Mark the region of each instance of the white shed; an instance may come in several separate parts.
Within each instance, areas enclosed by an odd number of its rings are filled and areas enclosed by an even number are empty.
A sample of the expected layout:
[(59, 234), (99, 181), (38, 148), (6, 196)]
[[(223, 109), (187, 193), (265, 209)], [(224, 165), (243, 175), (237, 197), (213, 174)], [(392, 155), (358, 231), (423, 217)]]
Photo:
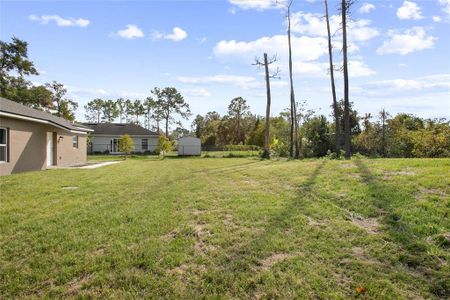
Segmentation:
[(178, 155), (181, 156), (188, 156), (201, 155), (201, 140), (198, 138), (190, 136), (185, 136), (187, 137), (182, 137), (178, 139)]

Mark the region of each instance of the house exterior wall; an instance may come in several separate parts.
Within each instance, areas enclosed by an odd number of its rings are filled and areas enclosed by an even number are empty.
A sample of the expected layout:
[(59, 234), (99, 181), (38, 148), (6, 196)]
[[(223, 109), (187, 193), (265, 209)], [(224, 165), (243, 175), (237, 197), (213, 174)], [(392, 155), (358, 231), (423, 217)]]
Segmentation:
[(197, 138), (193, 137), (183, 137), (178, 140), (178, 155), (187, 155), (185, 156), (194, 155), (201, 155), (201, 140)]
[(72, 148), (72, 137), (74, 134), (59, 128), (46, 124), (16, 119), (12, 118), (0, 117), (0, 127), (4, 127), (8, 128), (9, 132), (8, 162), (0, 162), (0, 175), (5, 175), (27, 171), (47, 169), (47, 132), (57, 132), (53, 142), (54, 148), (54, 164), (57, 166), (70, 166), (86, 164), (86, 135), (79, 135), (78, 144), (78, 148)]
[[(93, 134), (91, 137), (91, 144), (88, 149), (90, 153), (100, 152), (102, 153), (106, 151), (111, 152), (111, 139), (119, 139), (122, 137), (119, 135), (97, 135)], [(134, 135), (130, 137), (133, 139), (134, 149), (132, 152), (138, 152), (142, 153), (146, 151), (151, 151), (151, 152), (155, 151), (159, 141), (159, 138), (156, 136), (148, 136)], [(142, 149), (142, 139), (148, 139), (148, 150)]]

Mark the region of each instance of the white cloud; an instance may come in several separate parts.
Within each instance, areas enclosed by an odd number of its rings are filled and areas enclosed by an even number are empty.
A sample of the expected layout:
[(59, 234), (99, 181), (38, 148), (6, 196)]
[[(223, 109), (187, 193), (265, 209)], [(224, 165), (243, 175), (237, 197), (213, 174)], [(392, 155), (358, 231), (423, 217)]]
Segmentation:
[(388, 32), (389, 38), (387, 41), (384, 41), (382, 46), (377, 49), (377, 53), (382, 55), (385, 54), (396, 54), (405, 55), (413, 52), (431, 48), (434, 46), (434, 42), (436, 38), (432, 36), (428, 36), (425, 31), (422, 27), (415, 27), (406, 30), (404, 33), (399, 33), (395, 30), (391, 30)]
[(144, 33), (137, 25), (129, 24), (127, 24), (125, 29), (120, 30), (116, 33), (111, 36), (117, 36), (121, 38), (127, 39), (131, 39), (140, 38), (144, 37)]
[(154, 40), (165, 39), (171, 40), (177, 42), (187, 38), (188, 35), (187, 32), (179, 27), (175, 27), (172, 29), (172, 33), (168, 34), (164, 34), (159, 32), (160, 31), (153, 31), (152, 35), (152, 39)]
[(44, 15), (40, 16), (34, 15), (30, 15), (29, 18), (32, 21), (38, 22), (41, 24), (47, 24), (51, 22), (49, 21), (53, 21), (55, 22), (57, 26), (64, 27), (85, 27), (89, 25), (90, 21), (86, 19), (81, 18), (75, 19), (77, 18), (65, 18), (61, 17), (58, 15)]
[(75, 88), (71, 88), (67, 87), (67, 88), (69, 92), (78, 93), (88, 94), (97, 95), (107, 95), (109, 94), (106, 90), (102, 89), (89, 89)]
[(435, 89), (437, 88), (450, 90), (450, 74), (435, 74), (421, 77), (416, 79), (397, 79), (377, 81), (370, 82), (362, 86), (368, 89), (377, 89), (393, 91), (398, 92), (416, 90)]
[(186, 38), (187, 36), (187, 32), (182, 29), (178, 27), (174, 27), (171, 34), (165, 35), (164, 38), (167, 39), (178, 42)]
[(280, 1), (272, 0), (229, 0), (230, 3), (240, 8), (245, 10), (250, 9), (262, 10), (271, 9), (276, 9), (280, 8), (284, 6), (285, 0)]
[[(307, 13), (300, 11), (292, 15), (292, 22), (291, 20), (292, 31), (313, 36), (327, 37), (327, 31), (325, 21), (321, 14)], [(354, 42), (361, 42), (369, 40), (379, 35), (379, 31), (374, 28), (370, 27), (371, 21), (367, 19), (362, 19), (348, 23), (349, 31), (348, 29), (349, 41)], [(340, 28), (341, 18), (337, 15), (332, 15), (330, 18), (330, 26), (332, 34)]]
[(377, 74), (376, 73), (376, 72), (368, 67), (363, 61), (357, 60), (350, 60), (348, 65), (349, 71), (349, 76), (352, 77), (365, 77), (369, 76)]
[(207, 97), (211, 96), (211, 93), (207, 90), (204, 88), (193, 88), (191, 89), (185, 89), (181, 91), (187, 96), (196, 97)]
[(120, 91), (120, 96), (126, 98), (143, 99), (147, 97), (149, 95), (141, 92), (129, 91), (122, 91), (121, 93)]
[(368, 13), (372, 10), (375, 10), (375, 5), (374, 5), (370, 3), (363, 3), (361, 7), (360, 8), (360, 12), (361, 14)]
[(397, 17), (402, 20), (406, 20), (411, 19), (416, 20), (424, 18), (421, 14), (421, 8), (414, 2), (408, 1), (404, 1), (402, 6), (398, 8), (397, 13)]
[[(278, 54), (279, 57), (288, 52), (288, 46), (287, 37), (284, 35), (276, 35), (269, 37), (262, 37), (256, 40), (247, 42), (245, 41), (237, 41), (233, 40), (227, 41), (223, 40), (216, 44), (213, 50), (216, 57), (237, 57), (249, 62), (253, 61), (255, 57), (259, 57), (265, 52), (272, 54)], [(293, 55), (293, 60), (310, 61), (315, 60), (327, 53), (327, 41), (325, 38), (317, 37), (309, 37), (305, 36), (299, 37), (293, 36), (292, 41)]]
[(432, 16), (432, 20), (437, 23), (440, 23), (442, 20), (443, 19), (439, 16)]
[(442, 11), (450, 17), (450, 0), (439, 0), (439, 3), (442, 7), (443, 5)]
[(207, 76), (199, 77), (178, 77), (177, 79), (179, 82), (193, 84), (229, 84), (237, 86), (243, 89), (248, 89), (257, 87), (261, 84), (258, 83), (254, 77), (249, 76), (227, 75), (220, 74), (220, 75)]

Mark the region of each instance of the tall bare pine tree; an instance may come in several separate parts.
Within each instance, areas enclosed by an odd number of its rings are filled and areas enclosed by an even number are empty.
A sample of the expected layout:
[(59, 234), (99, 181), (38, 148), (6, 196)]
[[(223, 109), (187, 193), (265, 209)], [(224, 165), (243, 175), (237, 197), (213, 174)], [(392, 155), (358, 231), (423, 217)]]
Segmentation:
[(298, 140), (298, 124), (296, 118), (297, 118), (295, 96), (294, 92), (293, 79), (292, 54), (291, 33), (291, 6), (294, 0), (290, 0), (287, 6), (287, 12), (288, 28), (287, 33), (288, 39), (289, 61), (289, 67), (290, 89), (290, 115), (291, 119), (290, 138), (290, 144), (289, 148), (290, 156), (294, 158), (293, 148), (295, 144), (295, 158), (298, 159), (300, 152)]
[(327, 29), (328, 41), (329, 63), (329, 67), (331, 86), (333, 103), (333, 107), (335, 122), (335, 149), (336, 157), (340, 157), (340, 133), (339, 118), (339, 114), (336, 96), (336, 92), (334, 76), (333, 54), (332, 51), (331, 33), (329, 20), (328, 5), (328, 1), (324, 0), (325, 8), (325, 16)]
[(344, 87), (344, 141), (345, 155), (345, 159), (351, 159), (351, 131), (350, 127), (349, 106), (349, 83), (348, 70), (347, 47), (347, 16), (353, 0), (342, 0), (341, 5), (342, 24), (343, 40), (342, 50), (343, 56), (343, 65)]

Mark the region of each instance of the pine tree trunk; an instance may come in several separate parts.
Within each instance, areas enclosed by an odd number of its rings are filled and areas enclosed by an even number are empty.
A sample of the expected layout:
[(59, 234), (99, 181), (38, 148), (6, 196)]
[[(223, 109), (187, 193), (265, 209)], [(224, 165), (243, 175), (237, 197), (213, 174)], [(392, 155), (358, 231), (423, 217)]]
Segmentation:
[(271, 96), (270, 83), (268, 62), (267, 53), (264, 53), (264, 63), (265, 69), (266, 87), (267, 98), (266, 111), (266, 125), (265, 140), (264, 147), (265, 155), (268, 155), (269, 151), (270, 135), (270, 116)]
[(351, 159), (351, 134), (350, 130), (349, 107), (349, 83), (348, 72), (347, 49), (347, 27), (346, 23), (347, 23), (346, 17), (347, 11), (347, 0), (342, 0), (341, 8), (342, 10), (342, 18), (343, 40), (343, 50), (342, 48), (343, 55), (343, 59), (344, 93), (344, 121), (345, 143), (345, 159)]
[(168, 136), (168, 126), (169, 118), (166, 118), (165, 125), (165, 130), (166, 136), (168, 139), (169, 134)]
[(295, 158), (299, 158), (298, 130), (296, 118), (295, 95), (294, 93), (293, 80), (292, 53), (291, 40), (291, 29), (290, 8), (291, 2), (288, 7), (288, 11), (287, 15), (288, 21), (288, 33), (287, 31), (288, 39), (289, 61), (289, 66), (290, 88), (290, 93), (291, 115), (290, 143), (289, 148), (291, 158), (294, 157), (293, 148), (295, 144)]
[(328, 7), (328, 1), (324, 0), (325, 8), (325, 14), (327, 27), (328, 41), (329, 60), (330, 70), (331, 89), (332, 91), (333, 107), (335, 119), (335, 149), (336, 157), (340, 157), (340, 130), (339, 117), (337, 101), (336, 97), (336, 93), (334, 75), (334, 70), (332, 50), (331, 36), (329, 20)]

